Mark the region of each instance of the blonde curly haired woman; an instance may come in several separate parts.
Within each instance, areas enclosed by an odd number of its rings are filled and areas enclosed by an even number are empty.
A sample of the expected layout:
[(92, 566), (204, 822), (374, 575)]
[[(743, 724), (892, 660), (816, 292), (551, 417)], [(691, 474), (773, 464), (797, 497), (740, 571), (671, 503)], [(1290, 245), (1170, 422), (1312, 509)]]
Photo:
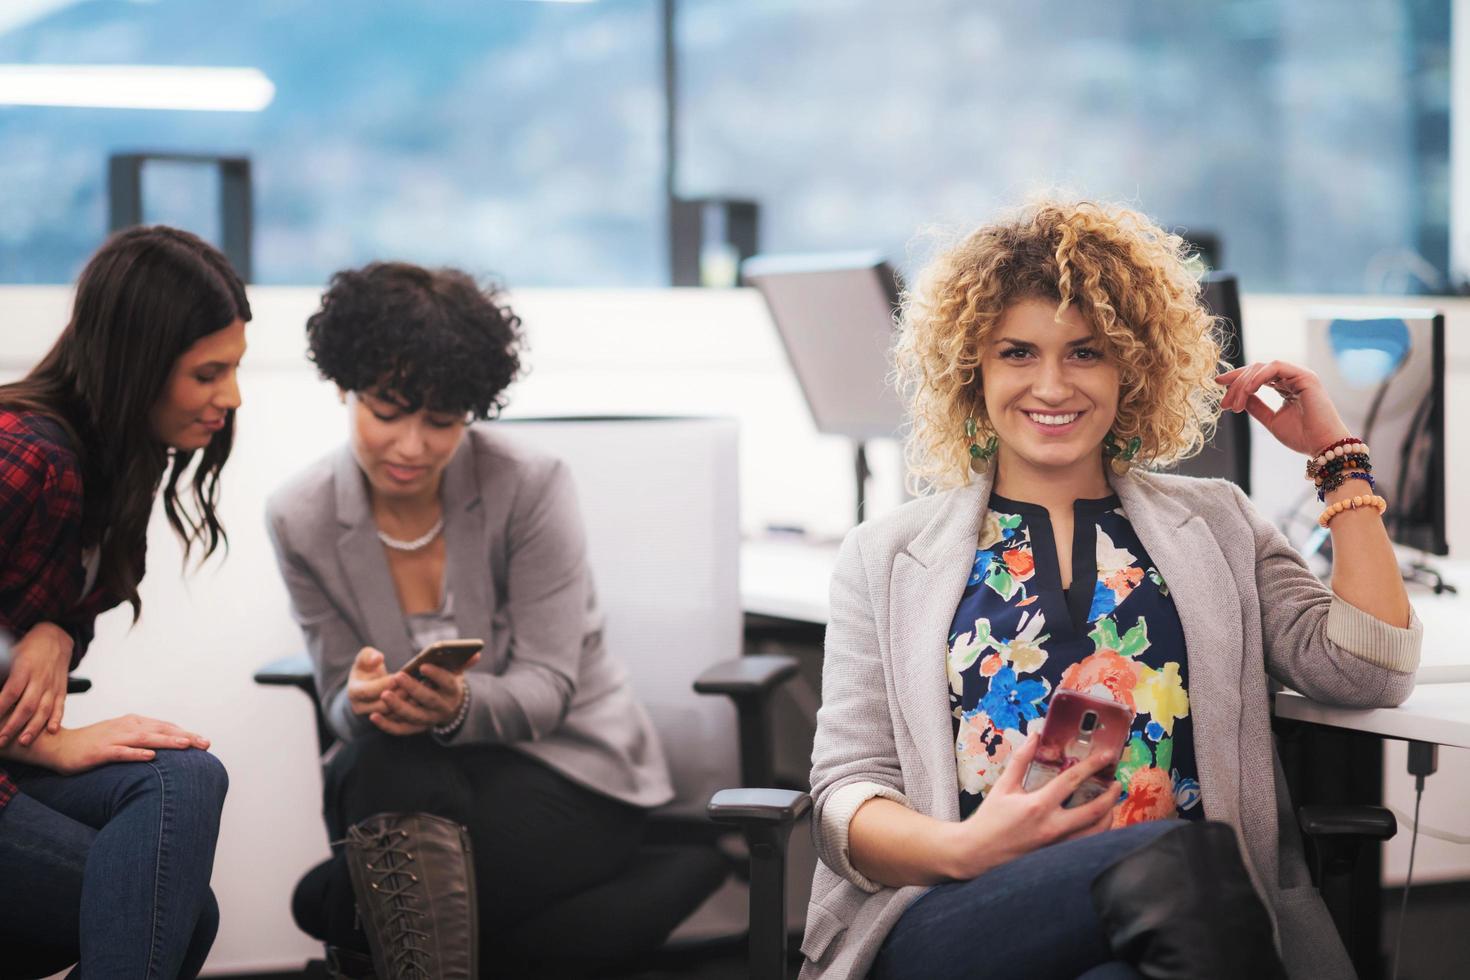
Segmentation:
[[(1219, 346), (1179, 240), (1128, 208), (1047, 200), (978, 230), (940, 255), (907, 297), (896, 362), (912, 411), (911, 466), (931, 492), (849, 534), (835, 568), (812, 777), (818, 864), (804, 943), (804, 978), (1084, 977), (1351, 977), (1351, 965), (1309, 880), (1269, 732), (1268, 677), (1328, 703), (1392, 706), (1411, 691), (1421, 640), (1381, 518), (1367, 449), (1347, 431), (1318, 379), (1303, 367), (1276, 361), (1219, 374)], [(1330, 591), (1233, 484), (1153, 472), (1200, 449), (1221, 410), (1246, 411), (1284, 445), (1308, 457), (1338, 561)], [(1064, 688), (1113, 698), (1134, 712), (1121, 761), (1099, 751), (1032, 792), (1021, 785), (1053, 693)], [(1113, 767), (1110, 791), (1073, 809), (1062, 805), (1086, 777)], [(1265, 386), (1284, 397), (1275, 411), (1255, 394)]]

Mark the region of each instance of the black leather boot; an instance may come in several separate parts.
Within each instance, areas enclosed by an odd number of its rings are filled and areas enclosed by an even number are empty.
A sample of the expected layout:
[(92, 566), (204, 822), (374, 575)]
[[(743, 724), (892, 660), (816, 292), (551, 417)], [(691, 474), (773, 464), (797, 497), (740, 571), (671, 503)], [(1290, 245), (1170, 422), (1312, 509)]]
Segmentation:
[(325, 950), (325, 970), (329, 980), (377, 980), (377, 976), (370, 956), (340, 947), (328, 945)]
[(427, 814), (378, 814), (348, 828), (345, 844), (348, 868), (364, 932), (368, 939), (377, 980), (478, 980), (477, 908), (471, 847), (467, 831), (455, 822)]
[(1114, 954), (1151, 980), (1286, 980), (1286, 973), (1276, 948), (1270, 918), (1247, 873), (1232, 828), (1220, 822), (1185, 822), (1120, 860), (1097, 877), (1091, 888), (1092, 901)]

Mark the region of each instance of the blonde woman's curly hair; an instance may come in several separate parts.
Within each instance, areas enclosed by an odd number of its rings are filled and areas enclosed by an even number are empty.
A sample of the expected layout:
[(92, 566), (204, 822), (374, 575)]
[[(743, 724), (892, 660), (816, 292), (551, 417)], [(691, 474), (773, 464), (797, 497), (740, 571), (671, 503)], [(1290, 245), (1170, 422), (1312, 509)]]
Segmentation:
[(934, 258), (904, 297), (895, 356), (899, 386), (912, 410), (907, 456), (916, 491), (940, 490), (967, 483), (971, 470), (965, 419), (975, 417), (981, 445), (992, 432), (981, 392), (981, 364), (996, 325), (1008, 307), (1027, 298), (1057, 302), (1059, 315), (1071, 305), (1091, 324), (1104, 351), (1119, 366), (1121, 391), (1113, 433), (1121, 446), (1137, 436), (1141, 442), (1134, 464), (1163, 466), (1197, 453), (1213, 434), (1223, 390), (1212, 381), (1222, 356), (1215, 321), (1201, 304), (1198, 278), (1186, 263), (1185, 242), (1134, 210), (1106, 204), (1049, 199), (1025, 207), (1007, 219), (978, 229)]

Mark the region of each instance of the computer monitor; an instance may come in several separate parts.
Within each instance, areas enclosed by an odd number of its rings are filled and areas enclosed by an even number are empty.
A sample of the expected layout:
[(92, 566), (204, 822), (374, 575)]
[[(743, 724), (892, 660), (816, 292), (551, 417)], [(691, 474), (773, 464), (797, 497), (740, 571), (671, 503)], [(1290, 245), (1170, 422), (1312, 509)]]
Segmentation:
[[(1174, 471), (1189, 476), (1221, 478), (1233, 481), (1248, 495), (1251, 491), (1250, 469), (1251, 459), (1250, 417), (1245, 413), (1226, 412), (1220, 418), (1213, 438), (1199, 454), (1177, 464)], [(1233, 368), (1245, 366), (1238, 279), (1231, 273), (1211, 272), (1201, 278), (1201, 302), (1216, 319), (1223, 361)]]
[(845, 253), (752, 257), (742, 264), (743, 279), (763, 296), (819, 432), (860, 440), (896, 436), (903, 423), (906, 411), (889, 380), (899, 289), (894, 271), (879, 254), (855, 252)]
[(867, 467), (864, 440), (899, 436), (907, 412), (889, 379), (900, 285), (894, 271), (881, 255), (865, 252), (750, 257), (742, 265), (743, 280), (762, 294), (819, 432), (854, 439), (858, 521), (863, 519)]
[(1392, 539), (1402, 545), (1438, 555), (1447, 555), (1444, 458), (1444, 316), (1433, 309), (1362, 309), (1318, 310), (1308, 314), (1307, 362), (1320, 377), (1349, 430), (1369, 445), (1378, 493), (1389, 501), (1385, 521)]

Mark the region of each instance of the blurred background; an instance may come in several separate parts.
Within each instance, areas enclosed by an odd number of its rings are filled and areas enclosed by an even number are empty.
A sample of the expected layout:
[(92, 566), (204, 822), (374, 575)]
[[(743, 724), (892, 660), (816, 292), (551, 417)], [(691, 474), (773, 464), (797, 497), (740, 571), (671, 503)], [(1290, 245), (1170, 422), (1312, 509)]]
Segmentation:
[[(911, 269), (916, 229), (970, 224), (1036, 187), (1056, 185), (1135, 204), (1170, 227), (1219, 237), (1225, 262), (1252, 291), (1334, 293), (1444, 291), (1450, 284), (1451, 0), (1229, 0), (1164, 4), (1138, 0), (997, 4), (942, 0), (897, 4), (874, 0), (610, 0), (578, 3), (486, 0), (8, 0), (0, 6), (0, 66), (77, 65), (253, 68), (270, 94), (245, 110), (100, 109), (77, 105), (0, 107), (0, 283), (69, 282), (107, 228), (107, 158), (111, 153), (184, 151), (249, 156), (256, 199), (253, 280), (267, 284), (317, 284), (339, 268), (387, 255), (423, 262), (467, 264), (524, 286), (651, 286), (669, 282), (666, 198), (739, 198), (760, 206), (760, 249), (780, 252), (875, 246)], [(146, 176), (147, 219), (182, 223), (210, 233), (211, 170), (156, 163)]]
[[(1401, 830), (1353, 865), (1362, 891), (1354, 951), (1364, 976), (1383, 976), (1403, 935), (1402, 978), (1459, 977), (1470, 960), (1470, 655), (1463, 641), (1470, 568), (1470, 470), (1470, 190), (1470, 0), (1052, 0), (1046, 3), (909, 0), (0, 0), (0, 383), (27, 373), (66, 324), (74, 278), (110, 230), (142, 222), (181, 225), (220, 245), (248, 281), (254, 314), (241, 381), (244, 404), (224, 491), (230, 555), (189, 576), (164, 521), (153, 521), (143, 621), (109, 612), (83, 668), (95, 690), (68, 703), (69, 724), (138, 710), (208, 733), (232, 776), (213, 881), (224, 917), (207, 974), (295, 979), (322, 948), (292, 923), (288, 899), (299, 876), (326, 853), (313, 716), (307, 698), (254, 683), (260, 665), (302, 648), (261, 520), (267, 494), (347, 435), (341, 404), (304, 357), (303, 327), (332, 272), (383, 258), (457, 267), (505, 282), (529, 337), (529, 374), (512, 389), (509, 416), (717, 416), (738, 422), (738, 463), (703, 468), (684, 459), (687, 499), (739, 498), (717, 557), (733, 632), (697, 642), (796, 656), (801, 670), (776, 703), (776, 772), (790, 785), (804, 784), (819, 693), (828, 580), (837, 542), (856, 520), (903, 504), (902, 409), (885, 387), (895, 294), (936, 245), (1046, 188), (1129, 203), (1188, 239), (1214, 274), (1205, 301), (1229, 323), (1237, 357), (1330, 365), (1333, 325), (1391, 316), (1417, 349), (1396, 387), (1413, 382), (1415, 436), (1423, 436), (1427, 538), (1395, 533), (1427, 636), (1418, 701), (1362, 732), (1328, 721), (1362, 742), (1330, 756), (1355, 781), (1351, 799), (1394, 806)], [(1327, 573), (1299, 460), (1242, 418), (1223, 426), (1214, 462)], [(681, 926), (684, 936), (741, 935), (746, 908), (734, 882)], [(1405, 770), (1407, 736), (1445, 746), (1413, 844), (1414, 783)], [(790, 870), (790, 925), (801, 929), (814, 859), (803, 827)], [(1339, 380), (1333, 398), (1357, 409), (1377, 403), (1371, 391)], [(1413, 904), (1398, 916), (1414, 846)], [(672, 485), (630, 468), (629, 481)]]

